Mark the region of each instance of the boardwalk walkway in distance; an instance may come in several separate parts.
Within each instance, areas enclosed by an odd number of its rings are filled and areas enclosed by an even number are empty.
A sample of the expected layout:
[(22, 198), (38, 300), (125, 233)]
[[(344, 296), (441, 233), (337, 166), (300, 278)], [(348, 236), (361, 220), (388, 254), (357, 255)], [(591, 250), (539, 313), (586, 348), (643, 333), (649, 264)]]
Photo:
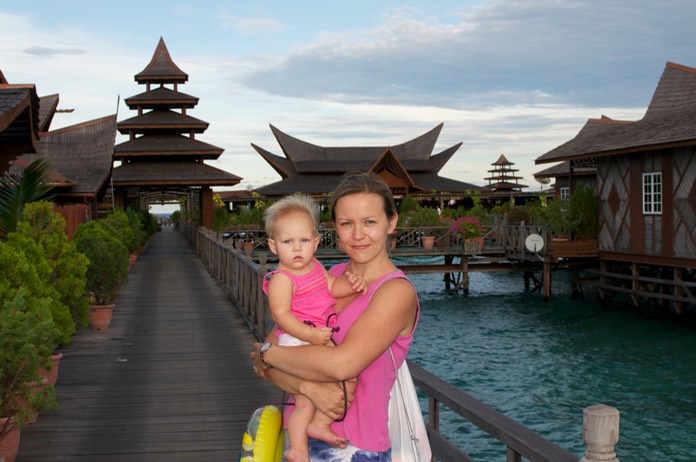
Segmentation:
[(63, 354), (56, 387), (59, 409), (42, 413), (37, 422), (23, 430), (17, 462), (51, 461), (98, 462), (131, 461), (146, 462), (207, 461), (237, 461), (244, 425), (252, 411), (260, 405), (280, 402), (282, 395), (273, 385), (254, 376), (248, 355), (254, 338), (224, 292), (214, 281), (181, 235), (169, 227), (158, 233), (130, 271), (128, 283), (121, 288), (111, 326), (107, 331), (80, 330), (69, 345), (60, 350)]

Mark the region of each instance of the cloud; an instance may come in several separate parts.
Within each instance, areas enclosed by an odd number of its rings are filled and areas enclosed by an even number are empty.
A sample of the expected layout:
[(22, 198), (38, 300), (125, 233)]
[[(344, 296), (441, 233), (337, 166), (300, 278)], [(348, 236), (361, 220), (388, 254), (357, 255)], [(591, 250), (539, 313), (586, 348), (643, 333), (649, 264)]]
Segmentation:
[(27, 54), (36, 56), (49, 57), (49, 56), (53, 57), (63, 55), (80, 55), (88, 53), (86, 49), (72, 48), (54, 48), (39, 46), (31, 46), (33, 47), (24, 48), (22, 51)]
[[(456, 108), (479, 108), (514, 102), (527, 104), (644, 105), (666, 61), (676, 58), (696, 59), (692, 45), (685, 37), (692, 36), (692, 26), (686, 18), (696, 16), (696, 3), (687, 0), (647, 1), (613, 0), (599, 3), (591, 0), (566, 1), (537, 0), (533, 1), (494, 1), (483, 6), (451, 12), (458, 20), (419, 15), (411, 9), (391, 13), (379, 27), (307, 45), (270, 66), (260, 67), (242, 78), (246, 86), (269, 94), (329, 101), (411, 105), (435, 105)], [(664, 56), (668, 43), (673, 56)], [(666, 11), (679, 12), (676, 19), (674, 14), (664, 15)]]

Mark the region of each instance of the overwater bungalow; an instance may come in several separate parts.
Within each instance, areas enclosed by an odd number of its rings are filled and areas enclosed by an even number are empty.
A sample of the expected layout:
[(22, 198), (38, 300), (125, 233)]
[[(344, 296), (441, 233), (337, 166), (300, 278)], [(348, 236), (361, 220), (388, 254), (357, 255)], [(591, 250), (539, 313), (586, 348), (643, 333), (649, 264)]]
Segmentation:
[(632, 122), (612, 120), (606, 117), (590, 119), (574, 138), (537, 158), (536, 164), (563, 162), (569, 168), (559, 188), (567, 187), (570, 193), (578, 185), (579, 171), (594, 169), (596, 173), (596, 190), (600, 203), (600, 226), (598, 238), (600, 270), (585, 282), (598, 286), (601, 300), (610, 301), (623, 293), (635, 306), (646, 304), (671, 305), (676, 313), (684, 313), (688, 306), (696, 303), (696, 182), (696, 69), (668, 62), (643, 118)]

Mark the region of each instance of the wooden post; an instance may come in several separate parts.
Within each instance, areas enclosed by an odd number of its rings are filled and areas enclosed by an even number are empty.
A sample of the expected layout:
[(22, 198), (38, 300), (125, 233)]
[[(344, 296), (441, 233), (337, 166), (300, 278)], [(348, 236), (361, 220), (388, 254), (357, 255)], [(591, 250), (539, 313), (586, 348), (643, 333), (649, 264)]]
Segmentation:
[(583, 412), (583, 439), (587, 448), (583, 458), (579, 462), (619, 462), (614, 451), (615, 446), (619, 439), (619, 411), (615, 408), (601, 404), (585, 408)]
[(549, 301), (551, 294), (551, 264), (547, 257), (543, 264), (543, 280), (542, 278), (543, 286), (543, 293), (544, 301)]

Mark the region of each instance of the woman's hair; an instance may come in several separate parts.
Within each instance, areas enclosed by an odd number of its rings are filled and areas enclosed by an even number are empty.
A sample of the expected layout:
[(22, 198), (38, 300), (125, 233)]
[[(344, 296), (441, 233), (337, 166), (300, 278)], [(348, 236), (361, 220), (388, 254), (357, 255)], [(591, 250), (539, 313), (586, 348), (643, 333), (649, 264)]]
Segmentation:
[(318, 229), (319, 211), (317, 206), (311, 197), (304, 195), (293, 195), (287, 196), (273, 204), (265, 210), (264, 217), (266, 234), (269, 239), (273, 239), (275, 232), (275, 226), (278, 219), (292, 212), (302, 212), (307, 214), (313, 222), (316, 234)]
[(379, 176), (372, 172), (367, 173), (359, 172), (349, 172), (344, 175), (342, 180), (334, 191), (330, 206), (331, 212), (331, 220), (335, 223), (336, 218), (335, 213), (335, 207), (339, 199), (345, 196), (361, 193), (373, 193), (378, 195), (382, 198), (385, 214), (390, 219), (394, 217), (397, 213), (397, 209), (392, 192), (388, 185)]

